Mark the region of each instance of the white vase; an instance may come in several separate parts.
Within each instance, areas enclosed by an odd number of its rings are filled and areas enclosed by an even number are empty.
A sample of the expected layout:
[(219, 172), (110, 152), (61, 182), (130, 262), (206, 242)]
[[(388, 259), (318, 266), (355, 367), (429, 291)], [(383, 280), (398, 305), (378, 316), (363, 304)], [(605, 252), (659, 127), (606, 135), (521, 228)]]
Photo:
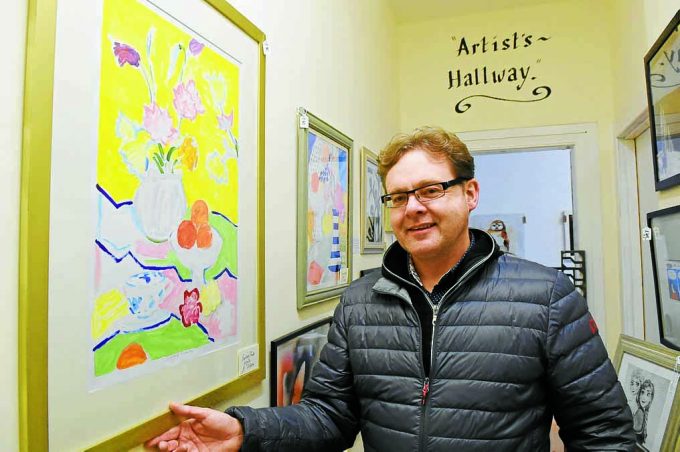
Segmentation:
[(182, 183), (181, 174), (146, 174), (142, 180), (135, 194), (133, 203), (141, 229), (148, 238), (155, 242), (164, 242), (168, 240), (171, 233), (175, 231), (184, 217), (187, 209), (186, 198)]

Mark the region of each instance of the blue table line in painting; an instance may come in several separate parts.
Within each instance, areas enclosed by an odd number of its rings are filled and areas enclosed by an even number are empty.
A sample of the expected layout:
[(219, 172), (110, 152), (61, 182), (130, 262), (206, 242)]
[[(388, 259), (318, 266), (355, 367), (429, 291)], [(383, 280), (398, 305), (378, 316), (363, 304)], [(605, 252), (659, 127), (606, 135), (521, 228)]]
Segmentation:
[(237, 228), (238, 228), (238, 225), (236, 224), (229, 218), (225, 215), (220, 212), (216, 211), (211, 211), (212, 213), (213, 214), (218, 216), (221, 217), (227, 221), (233, 226)]
[[(179, 280), (183, 282), (192, 282), (192, 278), (183, 278), (176, 266), (172, 265), (166, 266), (159, 266), (143, 264), (134, 254), (132, 251), (128, 251), (120, 257), (111, 252), (103, 243), (96, 239), (95, 240), (95, 244), (103, 251), (107, 254), (117, 263), (122, 262), (126, 257), (130, 257), (141, 268), (145, 270), (171, 270), (175, 272)], [(224, 267), (220, 272), (215, 275), (212, 279), (217, 280), (225, 273), (232, 279), (238, 280), (238, 277), (231, 272), (228, 267)]]
[[(179, 317), (174, 314), (170, 314), (163, 320), (152, 325), (142, 327), (137, 330), (133, 331), (124, 331), (118, 330), (114, 332), (110, 335), (99, 342), (93, 347), (92, 351), (96, 351), (105, 345), (111, 340), (120, 334), (123, 334), (141, 331), (149, 331), (160, 327), (166, 324), (172, 320), (176, 320), (180, 321)], [(205, 327), (199, 322), (195, 324), (207, 337), (210, 342), (214, 342), (214, 338), (210, 337), (209, 333)]]

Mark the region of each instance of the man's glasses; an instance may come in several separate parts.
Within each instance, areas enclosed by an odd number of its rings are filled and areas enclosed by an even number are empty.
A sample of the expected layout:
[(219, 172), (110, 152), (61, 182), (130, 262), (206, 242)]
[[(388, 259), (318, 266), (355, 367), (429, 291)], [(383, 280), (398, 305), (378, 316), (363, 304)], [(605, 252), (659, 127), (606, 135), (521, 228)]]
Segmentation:
[(381, 201), (389, 208), (397, 208), (405, 206), (408, 202), (409, 195), (413, 194), (419, 202), (426, 203), (444, 196), (447, 189), (471, 179), (473, 177), (457, 177), (457, 178), (444, 182), (440, 182), (431, 184), (411, 190), (407, 191), (388, 194), (381, 196)]

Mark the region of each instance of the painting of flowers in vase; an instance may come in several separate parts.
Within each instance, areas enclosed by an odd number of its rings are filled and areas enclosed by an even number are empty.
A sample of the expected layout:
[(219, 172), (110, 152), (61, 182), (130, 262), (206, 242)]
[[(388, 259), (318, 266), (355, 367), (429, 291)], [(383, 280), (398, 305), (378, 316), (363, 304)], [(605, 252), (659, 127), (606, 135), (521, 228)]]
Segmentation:
[(238, 303), (239, 152), (249, 152), (239, 148), (239, 63), (224, 52), (150, 4), (136, 0), (104, 0), (103, 5), (99, 121), (96, 180), (97, 197), (94, 282), (95, 292), (91, 314), (92, 358), (95, 379), (113, 374), (134, 375), (154, 368), (154, 363), (178, 362), (238, 341)]

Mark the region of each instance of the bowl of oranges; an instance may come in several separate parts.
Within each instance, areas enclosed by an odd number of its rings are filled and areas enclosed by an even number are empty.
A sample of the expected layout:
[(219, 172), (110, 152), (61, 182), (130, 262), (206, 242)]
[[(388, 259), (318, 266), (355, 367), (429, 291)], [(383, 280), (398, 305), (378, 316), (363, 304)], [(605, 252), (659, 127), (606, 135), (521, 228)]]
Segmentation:
[(192, 280), (196, 283), (200, 282), (205, 283), (204, 273), (206, 269), (212, 266), (216, 261), (222, 246), (222, 239), (215, 229), (209, 223), (210, 212), (207, 203), (202, 200), (197, 200), (191, 206), (191, 217), (180, 222), (176, 230), (170, 235), (170, 242), (182, 264), (192, 270)]

